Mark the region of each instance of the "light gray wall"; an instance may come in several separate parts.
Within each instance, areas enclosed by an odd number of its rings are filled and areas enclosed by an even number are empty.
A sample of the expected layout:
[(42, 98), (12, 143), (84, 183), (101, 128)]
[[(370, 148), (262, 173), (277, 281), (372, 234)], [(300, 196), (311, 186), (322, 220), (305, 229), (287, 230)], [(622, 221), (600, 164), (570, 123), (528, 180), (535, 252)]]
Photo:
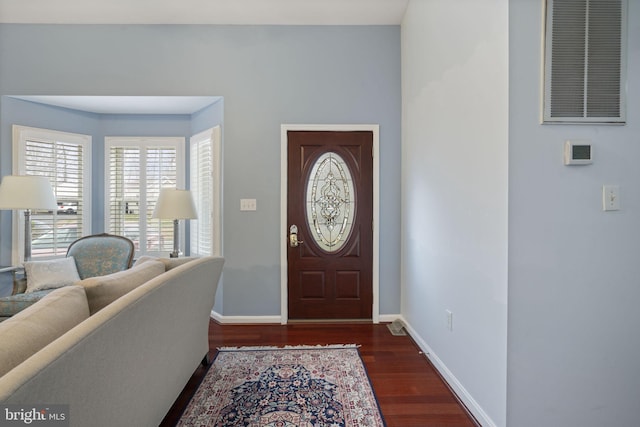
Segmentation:
[[(400, 238), (400, 30), (398, 26), (317, 27), (247, 26), (23, 25), (1, 24), (0, 32), (0, 95), (207, 95), (224, 97), (224, 252), (226, 259), (222, 314), (245, 316), (280, 315), (280, 283), (279, 236), (280, 152), (280, 124), (287, 123), (333, 124), (354, 123), (380, 123), (381, 179), (380, 203), (381, 239), (380, 289), (381, 315), (400, 312), (399, 266)], [(239, 212), (240, 198), (257, 198), (257, 212)], [(10, 141), (2, 140), (0, 146), (3, 164)]]
[[(637, 330), (640, 323), (640, 264), (637, 259), (640, 252), (640, 168), (637, 163), (640, 152), (640, 1), (629, 0), (628, 33), (628, 122), (626, 126), (570, 125), (543, 125), (539, 124), (540, 106), (542, 8), (539, 1), (510, 0), (510, 13), (509, 236), (508, 425), (521, 427), (534, 426), (631, 426), (640, 424), (640, 335)], [(594, 164), (587, 166), (563, 166), (563, 141), (573, 138), (591, 139), (594, 151)], [(602, 212), (602, 184), (620, 185), (621, 211)]]
[(191, 115), (191, 134), (194, 135), (213, 127), (220, 125), (222, 126), (224, 121), (224, 101), (221, 97), (220, 99)]
[[(634, 259), (640, 251), (640, 228), (638, 224), (640, 168), (633, 163), (640, 153), (640, 83), (640, 8), (637, 1), (629, 1), (628, 122), (626, 126), (570, 125), (540, 125), (542, 0), (459, 2), (412, 0), (402, 27), (403, 63), (403, 281), (402, 310), (420, 342), (428, 345), (454, 388), (470, 393), (461, 396), (487, 425), (530, 426), (629, 426), (638, 424), (640, 387), (640, 336), (636, 330), (640, 322), (639, 263)], [(565, 139), (590, 138), (594, 148), (595, 164), (582, 167), (565, 167), (561, 158)], [(602, 184), (620, 185), (622, 211), (602, 212)], [(507, 6), (509, 13), (508, 78), (496, 44), (496, 33), (508, 32), (501, 20)], [(508, 123), (501, 128), (508, 133), (508, 145), (498, 136), (504, 104), (500, 99), (509, 78)], [(454, 332), (447, 334), (443, 311), (447, 308), (454, 312)], [(495, 60), (492, 74), (481, 59)], [(508, 199), (508, 211), (495, 201)], [(501, 223), (508, 224), (507, 244)], [(508, 158), (508, 175), (504, 175), (506, 154)]]
[[(429, 1), (415, 0), (410, 2), (402, 26), (403, 114), (402, 197), (402, 312), (417, 342), (482, 424), (504, 426), (506, 415), (508, 148), (508, 0), (463, 1), (435, 0)], [(448, 330), (447, 309), (453, 313), (453, 330)]]

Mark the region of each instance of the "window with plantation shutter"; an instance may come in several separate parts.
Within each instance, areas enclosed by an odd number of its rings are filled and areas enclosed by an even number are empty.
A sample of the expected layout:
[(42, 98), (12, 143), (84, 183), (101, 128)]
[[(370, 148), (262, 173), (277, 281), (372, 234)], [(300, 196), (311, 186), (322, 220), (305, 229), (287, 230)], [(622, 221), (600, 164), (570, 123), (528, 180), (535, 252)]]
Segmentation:
[[(90, 192), (91, 186), (91, 175), (89, 169), (91, 158), (91, 136), (14, 125), (13, 130), (14, 156), (13, 173), (17, 175), (35, 175), (47, 177), (51, 183), (58, 205), (56, 211), (33, 211), (31, 216), (32, 226), (32, 259), (42, 259), (65, 256), (69, 244), (78, 238), (91, 232)], [(24, 242), (24, 216), (14, 214), (14, 224), (12, 258), (14, 265), (22, 262)]]
[(626, 123), (626, 50), (627, 0), (547, 0), (545, 38), (544, 98), (543, 119), (544, 123)]
[(199, 219), (190, 221), (190, 255), (204, 256), (211, 255), (221, 255), (221, 200), (220, 196), (221, 174), (221, 168), (220, 153), (221, 149), (220, 136), (220, 127), (218, 126), (193, 136), (190, 140), (190, 189), (194, 198)]
[(173, 223), (171, 219), (151, 219), (161, 187), (184, 188), (184, 138), (176, 137), (150, 137), (140, 138), (118, 137), (106, 137), (105, 142), (105, 229), (108, 233), (126, 236), (134, 242), (137, 255), (151, 254), (158, 255), (171, 252), (173, 248)]

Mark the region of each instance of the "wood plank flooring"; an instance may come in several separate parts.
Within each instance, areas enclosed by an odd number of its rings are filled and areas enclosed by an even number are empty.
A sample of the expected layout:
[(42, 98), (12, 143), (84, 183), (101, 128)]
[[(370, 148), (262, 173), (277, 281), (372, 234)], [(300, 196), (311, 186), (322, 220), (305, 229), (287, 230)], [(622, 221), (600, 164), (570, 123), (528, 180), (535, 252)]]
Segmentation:
[[(218, 347), (229, 346), (264, 346), (347, 344), (358, 344), (386, 423), (388, 427), (464, 427), (479, 426), (457, 399), (409, 336), (393, 336), (384, 324), (377, 325), (366, 323), (328, 324), (306, 323), (284, 325), (222, 325), (212, 320), (209, 333), (210, 355), (215, 356)], [(163, 421), (161, 427), (175, 425), (206, 372), (205, 368), (199, 367)]]

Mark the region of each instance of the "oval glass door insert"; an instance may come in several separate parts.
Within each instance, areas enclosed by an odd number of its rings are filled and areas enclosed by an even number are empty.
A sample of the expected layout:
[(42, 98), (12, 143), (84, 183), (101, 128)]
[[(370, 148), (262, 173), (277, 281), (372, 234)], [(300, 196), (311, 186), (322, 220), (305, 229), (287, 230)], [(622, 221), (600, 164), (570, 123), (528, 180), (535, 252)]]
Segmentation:
[(355, 203), (355, 194), (352, 176), (348, 166), (340, 155), (334, 152), (327, 152), (319, 157), (313, 166), (306, 187), (306, 214), (309, 227), (312, 232), (314, 240), (322, 249), (328, 252), (335, 252), (341, 249), (346, 242), (353, 226)]

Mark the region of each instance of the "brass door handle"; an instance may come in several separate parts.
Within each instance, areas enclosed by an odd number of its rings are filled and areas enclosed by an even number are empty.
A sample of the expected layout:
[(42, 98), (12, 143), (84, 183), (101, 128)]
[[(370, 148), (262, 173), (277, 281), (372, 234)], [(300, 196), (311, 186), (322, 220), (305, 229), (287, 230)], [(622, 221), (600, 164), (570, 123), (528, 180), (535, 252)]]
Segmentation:
[(290, 247), (297, 247), (299, 244), (303, 244), (304, 242), (300, 240), (298, 240), (298, 229), (296, 225), (295, 224), (290, 226), (289, 235), (289, 241)]

